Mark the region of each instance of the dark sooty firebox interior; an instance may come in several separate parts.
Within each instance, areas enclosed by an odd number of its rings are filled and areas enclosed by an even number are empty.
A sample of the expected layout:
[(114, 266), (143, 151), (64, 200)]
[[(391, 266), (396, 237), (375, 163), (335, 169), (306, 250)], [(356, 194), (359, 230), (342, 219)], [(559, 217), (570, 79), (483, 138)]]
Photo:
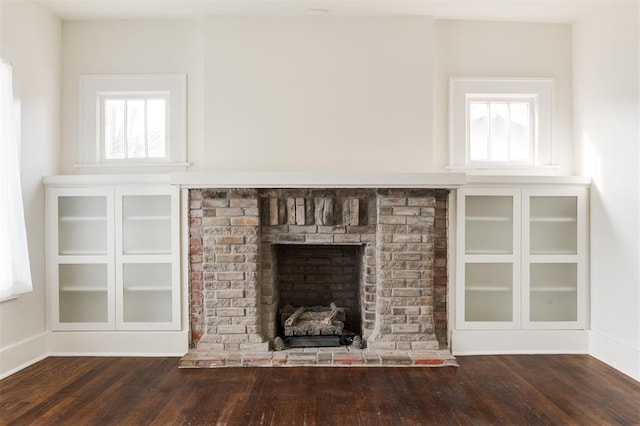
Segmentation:
[[(348, 336), (361, 333), (361, 307), (360, 282), (363, 253), (363, 247), (359, 245), (306, 245), (282, 244), (275, 247), (276, 265), (278, 312), (285, 310), (293, 311), (303, 306), (308, 314), (312, 307), (327, 307), (326, 317), (330, 314), (332, 302), (340, 311), (335, 318), (343, 318), (344, 330), (323, 326), (321, 331), (295, 332), (300, 335), (311, 334), (333, 335), (338, 334)], [(330, 341), (339, 341), (334, 338), (305, 338), (299, 337), (298, 342), (305, 342), (305, 346), (323, 345)], [(279, 335), (285, 337), (284, 322), (280, 313), (277, 317)], [(350, 339), (341, 339), (339, 344), (349, 343)]]

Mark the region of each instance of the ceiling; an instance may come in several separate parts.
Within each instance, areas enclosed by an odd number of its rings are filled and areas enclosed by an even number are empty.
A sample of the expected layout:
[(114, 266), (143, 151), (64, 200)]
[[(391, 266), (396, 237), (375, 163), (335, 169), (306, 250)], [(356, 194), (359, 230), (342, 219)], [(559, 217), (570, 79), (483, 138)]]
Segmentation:
[(438, 19), (456, 19), (534, 22), (572, 22), (599, 5), (613, 2), (638, 0), (43, 0), (42, 0), (36, 0), (61, 18), (67, 20), (94, 19), (147, 19), (192, 18), (210, 15), (382, 15), (428, 15)]

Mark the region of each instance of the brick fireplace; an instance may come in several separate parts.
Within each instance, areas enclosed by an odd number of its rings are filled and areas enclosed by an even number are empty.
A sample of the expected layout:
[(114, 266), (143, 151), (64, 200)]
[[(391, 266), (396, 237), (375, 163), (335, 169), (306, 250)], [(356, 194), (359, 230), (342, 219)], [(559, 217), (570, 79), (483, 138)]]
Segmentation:
[[(447, 347), (447, 189), (382, 189), (364, 188), (342, 189), (244, 189), (189, 189), (189, 295), (191, 352), (183, 360), (183, 366), (196, 366), (204, 353), (208, 354), (203, 366), (240, 365), (308, 365), (335, 364), (387, 364), (377, 351), (391, 356), (392, 364), (408, 365), (404, 358), (398, 362), (399, 352), (409, 354), (409, 364), (420, 364), (418, 355)], [(346, 313), (345, 329), (362, 336), (365, 346), (361, 354), (347, 348), (341, 359), (340, 349), (298, 351), (289, 355), (273, 352), (273, 340), (281, 333), (278, 312), (284, 305), (327, 305), (331, 302), (344, 308)], [(311, 363), (305, 353), (313, 353), (316, 361)]]

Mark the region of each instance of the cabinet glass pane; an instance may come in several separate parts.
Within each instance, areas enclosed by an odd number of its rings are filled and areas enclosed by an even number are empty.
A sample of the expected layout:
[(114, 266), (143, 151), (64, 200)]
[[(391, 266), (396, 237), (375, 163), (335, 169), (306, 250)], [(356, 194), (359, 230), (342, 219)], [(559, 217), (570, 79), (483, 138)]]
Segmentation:
[(539, 264), (531, 264), (530, 271), (530, 321), (577, 321), (577, 263), (541, 263)]
[(171, 199), (169, 195), (157, 195), (145, 196), (124, 196), (122, 200), (123, 208), (123, 254), (168, 254), (171, 250)]
[(508, 263), (470, 263), (465, 265), (465, 321), (490, 321), (509, 322), (513, 320), (513, 265)]
[(172, 276), (171, 263), (153, 263), (137, 264), (129, 263), (123, 265), (123, 312), (125, 322), (170, 322), (172, 318), (172, 292), (171, 286)]
[(552, 197), (530, 197), (530, 249), (532, 254), (577, 254), (577, 198), (572, 196), (554, 196)]
[(108, 306), (107, 297), (108, 293), (107, 280), (107, 264), (59, 264), (59, 320), (63, 323), (104, 322), (108, 321)]
[(107, 251), (107, 199), (103, 196), (60, 196), (58, 200), (58, 247), (60, 255), (104, 255)]
[(466, 196), (465, 237), (465, 254), (513, 254), (513, 197), (509, 196)]

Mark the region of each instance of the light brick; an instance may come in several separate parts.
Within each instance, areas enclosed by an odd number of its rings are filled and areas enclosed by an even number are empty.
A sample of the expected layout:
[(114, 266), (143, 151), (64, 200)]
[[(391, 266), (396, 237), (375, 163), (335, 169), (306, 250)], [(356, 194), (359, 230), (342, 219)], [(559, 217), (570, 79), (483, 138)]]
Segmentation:
[(237, 280), (241, 280), (245, 279), (245, 273), (243, 272), (218, 272), (216, 276), (218, 280), (224, 281)]
[(420, 325), (418, 324), (393, 324), (392, 323), (391, 328), (392, 333), (419, 333), (420, 331)]
[(216, 312), (218, 316), (225, 317), (241, 317), (245, 315), (245, 309), (241, 308), (221, 308), (216, 310)]
[(219, 290), (215, 292), (215, 297), (218, 299), (242, 299), (244, 296), (244, 290)]
[(246, 256), (241, 254), (217, 254), (215, 257), (217, 262), (220, 263), (240, 263), (245, 262)]
[[(222, 325), (218, 326), (218, 333), (221, 334), (242, 334), (246, 333), (246, 326), (244, 325)], [(239, 344), (238, 347), (239, 349)]]
[(224, 245), (229, 244), (233, 245), (234, 244), (244, 244), (245, 242), (245, 237), (243, 236), (220, 236), (215, 238), (216, 245), (217, 244)]
[(259, 225), (259, 221), (258, 217), (254, 216), (245, 216), (241, 217), (234, 217), (230, 218), (230, 224), (233, 226), (257, 226)]

